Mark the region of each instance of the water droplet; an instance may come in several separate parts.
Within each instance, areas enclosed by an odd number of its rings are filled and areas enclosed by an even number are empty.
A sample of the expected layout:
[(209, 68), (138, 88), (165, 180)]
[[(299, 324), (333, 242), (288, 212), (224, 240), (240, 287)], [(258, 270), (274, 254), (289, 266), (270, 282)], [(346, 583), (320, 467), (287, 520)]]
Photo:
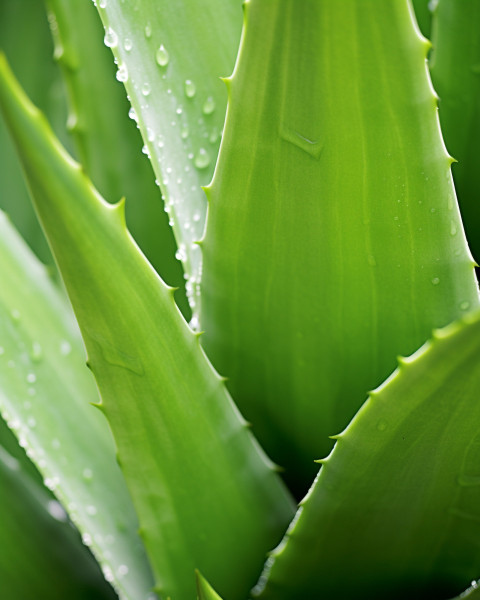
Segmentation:
[(147, 132), (147, 138), (150, 142), (154, 141), (155, 137), (155, 133), (152, 129), (147, 127), (146, 134)]
[(20, 321), (21, 317), (21, 316), (20, 312), (16, 309), (13, 309), (10, 314), (12, 319), (12, 320), (17, 322)]
[(134, 108), (132, 106), (129, 110), (128, 115), (131, 119), (138, 123), (138, 118)]
[(120, 565), (118, 568), (117, 573), (120, 578), (121, 578), (128, 574), (129, 570), (127, 566), (125, 565)]
[(199, 169), (203, 169), (209, 166), (210, 162), (210, 156), (205, 148), (200, 148), (196, 155), (195, 156), (194, 162), (195, 166)]
[(108, 582), (112, 582), (114, 579), (113, 573), (110, 567), (104, 565), (102, 566), (102, 570), (105, 580)]
[(0, 347), (0, 355), (3, 355), (5, 351), (3, 347)]
[(128, 72), (127, 68), (125, 64), (122, 64), (117, 71), (116, 75), (116, 79), (121, 82), (125, 83), (128, 79)]
[(36, 421), (33, 417), (29, 417), (27, 420), (27, 426), (30, 428), (35, 428), (36, 426)]
[(66, 512), (62, 506), (58, 501), (54, 500), (48, 500), (48, 511), (53, 518), (57, 520), (62, 522), (66, 522), (68, 518)]
[(215, 109), (215, 102), (212, 96), (209, 96), (204, 103), (203, 106), (202, 110), (205, 115), (208, 115), (213, 113)]
[(34, 396), (36, 395), (36, 391), (35, 388), (31, 387), (29, 388), (28, 388), (27, 392), (29, 396)]
[(455, 236), (457, 233), (457, 229), (456, 225), (454, 221), (451, 221), (450, 228), (450, 234), (451, 236)]
[(148, 149), (146, 145), (143, 145), (142, 149), (142, 153), (148, 155), (149, 153)]
[(132, 49), (133, 45), (133, 43), (131, 39), (129, 38), (125, 38), (124, 41), (124, 49), (128, 52)]
[(93, 476), (93, 471), (89, 468), (85, 468), (82, 473), (83, 478), (86, 480), (91, 480)]
[(184, 244), (180, 244), (179, 248), (178, 249), (175, 254), (175, 258), (180, 261), (185, 261), (186, 259), (186, 249)]
[(182, 127), (181, 132), (181, 138), (184, 139), (188, 138), (189, 133), (189, 129), (187, 125), (185, 123)]
[(83, 544), (87, 546), (87, 547), (91, 546), (92, 542), (92, 538), (90, 534), (87, 533), (83, 533), (82, 536), (82, 540)]
[(53, 449), (57, 450), (59, 449), (61, 445), (60, 441), (56, 438), (53, 438), (55, 439), (52, 439), (51, 445)]
[(177, 115), (181, 115), (183, 111), (181, 107), (177, 107), (176, 112)]
[(109, 26), (106, 30), (104, 38), (104, 43), (107, 47), (114, 48), (117, 46), (118, 42), (118, 37), (115, 31), (110, 27)]
[(145, 27), (145, 36), (148, 40), (151, 37), (152, 33), (152, 28), (150, 23), (148, 22)]
[(470, 307), (470, 302), (468, 301), (464, 301), (460, 303), (460, 309), (466, 311), (464, 310), (468, 310)]
[(35, 383), (37, 379), (36, 375), (33, 373), (28, 373), (26, 377), (26, 381), (29, 383)]
[(98, 6), (101, 8), (106, 8), (107, 4), (107, 0), (98, 0)]
[(196, 92), (196, 87), (194, 83), (190, 80), (188, 78), (185, 82), (184, 86), (185, 94), (188, 98), (192, 98), (195, 96)]
[(95, 516), (97, 513), (98, 512), (96, 506), (92, 505), (87, 505), (86, 507), (86, 511), (88, 515), (93, 516)]
[(211, 132), (209, 136), (209, 140), (211, 143), (215, 143), (218, 139), (220, 137), (220, 133), (219, 130), (215, 127), (214, 127)]
[(193, 216), (193, 220), (194, 222), (198, 222), (200, 219), (200, 213), (196, 212)]
[(432, 277), (431, 283), (434, 285), (438, 285), (440, 282), (440, 278), (438, 277), (434, 277), (433, 279)]
[(148, 96), (149, 95), (151, 91), (150, 84), (147, 82), (145, 82), (142, 87), (141, 91), (144, 96)]
[(384, 431), (386, 430), (388, 425), (386, 421), (384, 420), (380, 420), (377, 424), (377, 430), (380, 431)]
[(33, 362), (40, 362), (43, 356), (42, 348), (39, 342), (33, 342), (32, 347), (30, 354), (30, 357)]
[(163, 44), (159, 47), (159, 48), (156, 53), (156, 61), (160, 67), (165, 67), (168, 65), (169, 61), (169, 54), (167, 50), (165, 48)]

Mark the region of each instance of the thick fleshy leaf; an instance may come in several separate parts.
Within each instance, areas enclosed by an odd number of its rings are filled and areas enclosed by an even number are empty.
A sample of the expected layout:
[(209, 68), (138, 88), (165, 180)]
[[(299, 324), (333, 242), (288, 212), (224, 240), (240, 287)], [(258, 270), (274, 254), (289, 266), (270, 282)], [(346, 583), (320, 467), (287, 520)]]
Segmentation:
[(230, 598), (243, 598), (261, 570), (264, 553), (278, 541), (293, 513), (292, 501), (274, 470), (254, 440), (227, 393), (222, 380), (207, 361), (197, 339), (175, 306), (171, 289), (164, 284), (139, 251), (125, 228), (122, 203), (113, 207), (102, 200), (81, 169), (57, 143), (43, 118), (24, 96), (3, 60), (0, 64), (0, 106), (5, 113), (21, 155), (39, 213), (75, 311), (87, 349), (89, 365), (95, 376), (103, 400), (101, 407), (109, 421), (118, 449), (118, 456), (139, 516), (141, 532), (154, 571), (157, 589), (162, 595), (191, 600), (195, 592), (194, 568), (200, 569), (219, 592)]
[(323, 462), (319, 475), (285, 538), (269, 560), (267, 585), (260, 598), (311, 598), (421, 600), (427, 598), (444, 599), (462, 591), (480, 572), (480, 437), (478, 427), (480, 415), (480, 312), (475, 311), (452, 325), (434, 332), (432, 339), (410, 358), (399, 360), (399, 367), (385, 383), (373, 392), (344, 432), (338, 436), (334, 451)]
[(92, 376), (85, 367), (84, 350), (74, 318), (63, 294), (51, 283), (45, 268), (33, 255), (15, 231), (4, 214), (0, 212), (0, 269), (2, 280), (0, 288), (0, 409), (4, 418), (42, 474), (46, 485), (55, 492), (82, 534), (84, 543), (90, 547), (102, 566), (106, 577), (114, 586), (122, 598), (135, 600), (147, 598), (153, 583), (141, 541), (137, 534), (138, 522), (122, 475), (116, 461), (112, 437), (104, 418), (90, 403), (99, 401)]
[[(78, 535), (68, 522), (65, 512), (59, 503), (50, 496), (43, 486), (39, 477), (31, 476), (32, 465), (18, 445), (4, 423), (0, 422), (0, 594), (6, 600), (28, 599), (43, 600), (107, 600), (115, 597), (113, 591), (103, 578), (101, 571), (88, 551), (83, 547)], [(4, 447), (13, 447), (16, 457), (12, 456)]]
[(479, 261), (480, 253), (480, 165), (479, 160), (480, 142), (480, 3), (476, 0), (465, 0), (461, 2), (453, 0), (440, 0), (434, 12), (433, 37), (433, 49), (431, 63), (431, 71), (433, 83), (440, 98), (439, 114), (447, 149), (459, 163), (453, 166), (453, 175), (468, 239), (475, 258)]
[(108, 0), (95, 3), (106, 28), (105, 43), (111, 47), (118, 64), (117, 78), (124, 83), (133, 107), (132, 115), (137, 120), (158, 181), (164, 195), (166, 206), (179, 248), (177, 253), (188, 277), (187, 290), (194, 315), (193, 324), (198, 327), (199, 282), (201, 271), (201, 251), (194, 242), (201, 238), (205, 222), (206, 202), (201, 186), (209, 183), (214, 168), (224, 121), (227, 96), (219, 78), (231, 72), (238, 46), (242, 22), (241, 0), (189, 0), (180, 4), (169, 0), (142, 0), (138, 2), (124, 2), (120, 0)]
[(83, 0), (46, 0), (50, 9), (49, 19), (56, 44), (55, 56), (63, 70), (69, 94), (70, 115), (67, 123), (76, 143), (80, 161), (96, 187), (109, 202), (117, 202), (122, 196), (127, 198), (126, 220), (132, 234), (155, 268), (170, 285), (183, 287), (183, 294), (176, 293), (176, 298), (182, 309), (188, 312), (181, 266), (175, 258), (175, 244), (151, 166), (146, 156), (141, 152), (142, 144), (141, 136), (128, 115), (130, 106), (123, 85), (115, 79), (115, 68), (110, 50), (103, 43), (104, 31), (94, 3)]
[(396, 354), (409, 354), (421, 345), (434, 327), (443, 326), (479, 303), (472, 259), (466, 245), (450, 173), (451, 160), (445, 150), (438, 125), (435, 98), (426, 73), (427, 42), (419, 36), (406, 0), (376, 1), (284, 0), (253, 0), (247, 4), (246, 25), (237, 68), (228, 84), (230, 97), (224, 136), (213, 183), (207, 191), (210, 201), (203, 251), (202, 316), (205, 349), (220, 372), (228, 377), (231, 392), (272, 459), (286, 467), (289, 479), (308, 486), (316, 470), (312, 460), (327, 453), (332, 444), (326, 437), (344, 428), (366, 397), (367, 390), (379, 384), (395, 366)]
[[(47, 115), (57, 136), (65, 143), (66, 139), (65, 125), (67, 110), (60, 72), (53, 60), (53, 46), (44, 7), (38, 0), (1, 0), (0, 5), (0, 37), (2, 49), (12, 57), (12, 65), (19, 79), (32, 99)], [(3, 119), (0, 116), (0, 180), (1, 184), (0, 209), (7, 211), (18, 230), (43, 262), (52, 264), (53, 260), (44, 236), (33, 209), (16, 152)], [(32, 48), (35, 48), (35, 67), (32, 66)]]

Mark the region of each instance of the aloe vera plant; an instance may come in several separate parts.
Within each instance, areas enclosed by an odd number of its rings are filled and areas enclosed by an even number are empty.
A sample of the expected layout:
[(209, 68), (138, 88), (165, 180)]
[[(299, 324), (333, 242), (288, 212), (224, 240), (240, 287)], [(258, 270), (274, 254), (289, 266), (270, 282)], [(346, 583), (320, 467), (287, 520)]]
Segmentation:
[[(18, 4), (2, 1), (0, 29), (18, 77), (0, 54), (0, 109), (17, 151), (37, 214), (62, 281), (38, 259), (49, 261), (29, 209), (11, 210), (24, 191), (14, 167), (2, 170), (2, 207), (25, 236), (23, 240), (6, 214), (0, 217), (0, 476), (2, 480), (0, 535), (1, 598), (238, 599), (475, 598), (480, 571), (480, 447), (478, 429), (480, 386), (480, 297), (470, 249), (478, 240), (478, 185), (475, 129), (479, 127), (478, 3), (353, 0), (250, 0), (243, 5), (237, 0), (182, 1), (44, 0), (55, 48), (37, 21), (49, 81), (65, 81), (69, 115), (66, 130), (58, 121), (60, 94), (52, 105), (42, 86), (29, 81), (29, 66), (14, 58), (24, 40), (7, 37)], [(18, 78), (54, 122), (55, 132), (26, 94)], [(433, 46), (419, 33), (414, 8), (425, 34), (432, 32)], [(468, 230), (465, 237), (453, 179)], [(460, 70), (448, 59), (454, 47)], [(457, 43), (466, 22), (469, 32)], [(47, 61), (52, 53), (60, 69)]]

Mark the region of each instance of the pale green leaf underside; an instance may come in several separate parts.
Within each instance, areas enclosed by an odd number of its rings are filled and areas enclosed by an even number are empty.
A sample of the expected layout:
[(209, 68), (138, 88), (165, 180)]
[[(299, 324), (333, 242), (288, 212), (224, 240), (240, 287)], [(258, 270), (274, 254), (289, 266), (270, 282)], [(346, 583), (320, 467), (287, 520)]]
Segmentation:
[(106, 600), (115, 597), (113, 591), (104, 580), (101, 572), (93, 558), (82, 545), (77, 533), (67, 521), (66, 514), (60, 504), (52, 498), (42, 485), (40, 478), (30, 475), (31, 464), (21, 449), (15, 448), (15, 458), (4, 448), (17, 442), (1, 420), (0, 427), (0, 583), (1, 596), (6, 600), (20, 600), (34, 598), (38, 600)]
[(476, 0), (440, 0), (434, 13), (432, 39), (433, 45), (431, 60), (432, 79), (436, 90), (440, 97), (439, 114), (447, 149), (458, 162), (452, 169), (468, 240), (476, 260), (480, 260), (480, 171), (478, 158), (480, 150), (480, 35), (480, 2)]
[(118, 61), (119, 77), (124, 83), (140, 126), (145, 145), (151, 157), (152, 165), (165, 199), (166, 206), (179, 247), (178, 254), (188, 278), (187, 289), (196, 323), (198, 316), (199, 284), (201, 269), (200, 249), (193, 243), (201, 238), (205, 222), (206, 202), (201, 186), (210, 182), (215, 164), (225, 115), (226, 97), (224, 88), (219, 78), (231, 73), (239, 40), (242, 20), (240, 0), (192, 0), (180, 3), (167, 0), (141, 0), (137, 2), (123, 2), (119, 0), (110, 0), (96, 4), (106, 29), (105, 39)]
[(69, 96), (69, 129), (75, 141), (80, 161), (91, 179), (104, 198), (111, 202), (116, 202), (126, 196), (126, 220), (132, 234), (155, 268), (170, 285), (183, 287), (182, 293), (175, 296), (183, 311), (187, 308), (184, 287), (183, 273), (179, 262), (175, 258), (175, 244), (167, 216), (163, 209), (160, 190), (155, 184), (151, 164), (141, 151), (142, 140), (134, 122), (127, 116), (130, 107), (123, 85), (115, 79), (115, 68), (110, 50), (103, 42), (104, 30), (94, 3), (83, 0), (47, 0), (52, 31), (56, 43), (55, 56), (63, 71)]
[(395, 355), (411, 353), (423, 343), (434, 327), (444, 326), (479, 303), (472, 260), (466, 245), (450, 172), (450, 162), (439, 132), (434, 94), (428, 82), (425, 60), (428, 44), (418, 36), (406, 0), (376, 1), (284, 0), (253, 0), (247, 4), (246, 25), (239, 60), (229, 86), (229, 102), (225, 130), (214, 180), (208, 191), (210, 202), (203, 250), (202, 307), (205, 349), (218, 370), (229, 378), (231, 392), (270, 456), (286, 468), (289, 479), (308, 486), (316, 472), (313, 460), (327, 453), (331, 445), (327, 437), (344, 428), (366, 397), (366, 391), (379, 384), (395, 367)]
[(0, 271), (3, 275), (0, 290), (0, 409), (5, 419), (42, 474), (46, 485), (55, 492), (103, 567), (107, 579), (111, 581), (122, 598), (134, 600), (147, 598), (153, 583), (141, 541), (137, 534), (138, 522), (121, 472), (116, 462), (112, 437), (104, 418), (90, 403), (99, 401), (92, 376), (85, 367), (85, 353), (74, 318), (64, 296), (51, 282), (45, 269), (23, 242), (4, 215), (0, 212)]
[(295, 597), (398, 599), (449, 598), (464, 589), (480, 572), (480, 438), (478, 427), (480, 412), (480, 313), (475, 311), (452, 325), (434, 332), (433, 338), (410, 358), (400, 359), (398, 368), (386, 382), (373, 392), (344, 432), (340, 435), (333, 451), (323, 462), (318, 478), (304, 501), (294, 524), (270, 560), (269, 582), (261, 597), (279, 600)]
[(176, 600), (190, 600), (196, 591), (194, 569), (199, 568), (218, 591), (231, 599), (244, 597), (260, 572), (265, 552), (277, 543), (293, 514), (292, 502), (280, 480), (246, 428), (221, 380), (206, 359), (195, 336), (177, 310), (170, 291), (138, 250), (125, 229), (122, 207), (105, 204), (81, 170), (56, 142), (42, 117), (27, 101), (3, 61), (0, 71), (0, 101), (20, 151), (39, 213), (70, 296), (87, 347), (88, 359), (103, 398), (102, 408), (112, 428), (118, 450), (118, 456), (140, 519), (141, 533), (154, 571), (157, 591)]

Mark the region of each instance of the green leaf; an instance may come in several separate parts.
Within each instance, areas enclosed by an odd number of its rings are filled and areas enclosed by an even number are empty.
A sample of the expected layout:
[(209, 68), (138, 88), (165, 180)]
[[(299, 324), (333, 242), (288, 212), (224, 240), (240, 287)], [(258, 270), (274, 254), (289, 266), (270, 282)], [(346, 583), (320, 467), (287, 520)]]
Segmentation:
[(453, 174), (468, 239), (475, 257), (480, 257), (480, 170), (478, 166), (478, 156), (480, 149), (480, 41), (478, 33), (480, 29), (480, 3), (476, 0), (466, 0), (462, 2), (447, 0), (440, 0), (434, 14), (433, 37), (433, 50), (431, 64), (431, 73), (434, 86), (440, 97), (439, 114), (447, 148), (458, 162), (453, 167)]
[(145, 0), (136, 3), (109, 0), (95, 3), (106, 28), (105, 43), (111, 47), (119, 66), (117, 77), (124, 82), (158, 181), (164, 195), (166, 206), (179, 248), (177, 256), (182, 260), (187, 277), (187, 291), (194, 314), (194, 323), (198, 322), (199, 284), (201, 269), (201, 254), (195, 242), (201, 238), (205, 222), (206, 202), (201, 186), (210, 182), (215, 164), (225, 115), (226, 95), (220, 77), (229, 74), (233, 66), (241, 30), (241, 0), (208, 0), (183, 2), (181, 6), (169, 0)]
[(141, 541), (137, 534), (137, 519), (122, 475), (116, 462), (112, 437), (104, 418), (90, 404), (99, 400), (92, 377), (84, 365), (84, 351), (75, 321), (62, 293), (52, 284), (45, 269), (26, 246), (4, 215), (0, 212), (0, 271), (3, 275), (0, 296), (0, 409), (4, 418), (43, 475), (46, 486), (53, 490), (82, 534), (84, 543), (90, 547), (102, 566), (106, 577), (114, 586), (122, 598), (133, 600), (146, 598), (153, 583)]
[(101, 406), (109, 421), (118, 449), (118, 456), (139, 516), (141, 532), (153, 568), (158, 592), (176, 599), (191, 599), (195, 592), (194, 568), (199, 568), (220, 592), (230, 598), (243, 598), (260, 573), (265, 552), (277, 543), (292, 515), (294, 509), (285, 487), (245, 426), (226, 390), (221, 377), (214, 371), (201, 350), (197, 336), (190, 329), (174, 304), (172, 292), (154, 272), (128, 234), (123, 217), (123, 205), (109, 206), (100, 197), (82, 171), (57, 143), (43, 118), (26, 99), (3, 59), (0, 63), (0, 103), (20, 151), (39, 214), (69, 293), (87, 348), (89, 365), (95, 375), (103, 402)]
[(470, 587), (464, 592), (458, 596), (453, 599), (454, 600), (462, 600), (465, 598), (471, 599), (474, 598), (480, 598), (480, 589), (478, 581), (472, 581)]
[(51, 498), (37, 477), (32, 477), (29, 472), (31, 465), (23, 452), (17, 447), (15, 457), (8, 453), (4, 446), (12, 446), (11, 434), (4, 423), (0, 421), (0, 564), (0, 574), (2, 598), (10, 600), (33, 598), (37, 600), (97, 600), (114, 598), (113, 591), (103, 579), (102, 573), (88, 551), (83, 547), (77, 534), (67, 521), (66, 514), (60, 504)]
[[(53, 48), (46, 15), (42, 3), (36, 0), (1, 0), (0, 5), (0, 37), (2, 49), (12, 57), (12, 65), (22, 84), (31, 98), (47, 115), (57, 135), (65, 144), (66, 103), (60, 73), (52, 58)], [(33, 210), (19, 161), (3, 120), (0, 117), (0, 179), (1, 183), (0, 208), (8, 212), (19, 231), (43, 262), (52, 264), (53, 260), (44, 236)], [(35, 48), (35, 67), (32, 66), (32, 48)]]
[(126, 215), (127, 223), (135, 239), (158, 272), (172, 285), (183, 288), (183, 295), (175, 295), (181, 307), (188, 315), (188, 305), (184, 296), (184, 281), (181, 266), (175, 258), (175, 243), (161, 199), (160, 192), (155, 184), (151, 164), (141, 151), (142, 141), (133, 121), (128, 118), (129, 104), (122, 84), (115, 79), (115, 68), (110, 50), (103, 43), (104, 31), (98, 14), (92, 2), (81, 0), (46, 0), (50, 8), (49, 19), (56, 44), (55, 56), (63, 70), (69, 94), (70, 112), (68, 122), (76, 143), (80, 160), (94, 184), (107, 200), (115, 202), (124, 196), (128, 199)]
[(316, 471), (312, 461), (330, 450), (328, 436), (344, 428), (366, 397), (366, 391), (379, 384), (394, 369), (396, 354), (409, 354), (421, 345), (434, 327), (443, 326), (479, 303), (471, 256), (466, 245), (450, 173), (450, 163), (438, 127), (435, 98), (428, 81), (425, 62), (428, 45), (417, 33), (406, 1), (346, 0), (339, 2), (287, 0), (283, 2), (253, 0), (247, 4), (246, 27), (237, 66), (228, 84), (230, 97), (224, 137), (213, 183), (207, 191), (210, 202), (203, 250), (202, 325), (205, 329), (204, 347), (218, 370), (229, 378), (229, 388), (269, 455), (286, 468), (289, 480), (305, 489)]
[(197, 595), (198, 600), (222, 600), (221, 598), (215, 591), (208, 582), (201, 574), (200, 572), (196, 571)]
[(318, 477), (281, 545), (273, 552), (268, 569), (268, 580), (261, 598), (285, 599), (294, 597), (419, 599), (426, 598), (444, 599), (460, 592), (480, 573), (480, 438), (478, 427), (480, 416), (480, 313), (475, 311), (452, 325), (434, 332), (432, 339), (410, 358), (400, 358), (398, 368), (385, 383), (373, 392), (344, 432), (338, 436), (334, 451), (324, 460)]
[(432, 16), (431, 7), (435, 0), (417, 0), (412, 0), (412, 2), (417, 22), (422, 33), (425, 37), (430, 38), (431, 32), (432, 20)]

